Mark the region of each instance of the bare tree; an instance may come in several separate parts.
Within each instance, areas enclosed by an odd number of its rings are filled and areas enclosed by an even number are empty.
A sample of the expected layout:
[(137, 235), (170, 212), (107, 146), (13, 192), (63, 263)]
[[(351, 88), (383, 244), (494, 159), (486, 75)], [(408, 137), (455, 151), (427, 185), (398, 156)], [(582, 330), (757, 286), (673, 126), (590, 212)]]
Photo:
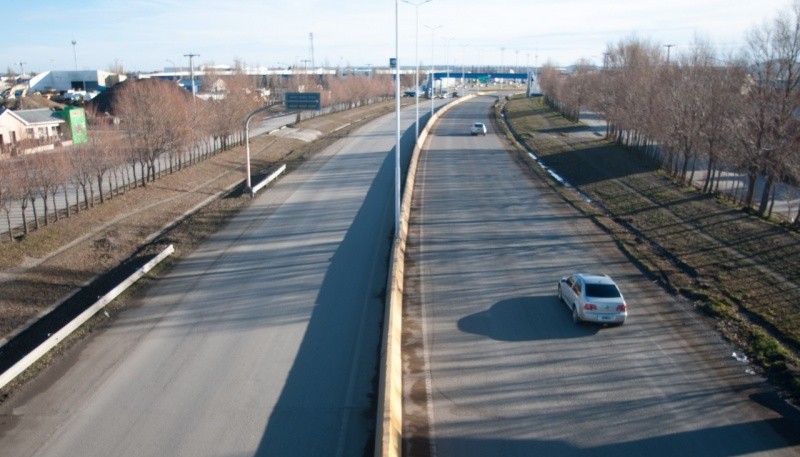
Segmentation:
[[(24, 156), (13, 163), (16, 172), (12, 174), (12, 185), (11, 183), (12, 194), (19, 204), (21, 211), (23, 226), (23, 233), (26, 235), (30, 232), (27, 219), (27, 209), (30, 202), (35, 201), (35, 183), (32, 177), (30, 158), (29, 156)], [(34, 205), (34, 219), (36, 219), (36, 210)], [(38, 229), (38, 221), (35, 221), (36, 227)]]
[(114, 110), (121, 119), (121, 125), (127, 136), (126, 140), (130, 145), (137, 162), (142, 166), (141, 183), (145, 187), (147, 182), (155, 180), (157, 171), (157, 159), (169, 151), (182, 148), (192, 125), (187, 125), (186, 111), (189, 107), (188, 94), (171, 82), (147, 79), (126, 84), (119, 92), (114, 104)]
[(718, 178), (715, 183), (715, 176), (719, 176), (724, 166), (733, 164), (733, 152), (736, 143), (733, 139), (735, 135), (731, 131), (732, 124), (728, 120), (736, 117), (742, 109), (742, 99), (741, 92), (746, 84), (746, 73), (742, 72), (740, 67), (732, 63), (727, 63), (723, 66), (715, 66), (710, 68), (702, 89), (705, 95), (707, 120), (702, 131), (703, 146), (701, 153), (705, 154), (706, 164), (706, 174), (703, 186), (703, 191), (709, 193), (718, 190)]
[(259, 107), (260, 102), (254, 81), (248, 76), (242, 73), (238, 73), (223, 78), (219, 77), (214, 81), (210, 82), (215, 85), (218, 96), (208, 102), (208, 110), (210, 114), (212, 134), (222, 142), (222, 149), (226, 150), (231, 146), (230, 141), (233, 136), (242, 131), (243, 122), (247, 115)]
[(602, 89), (603, 96), (601, 105), (609, 125), (609, 137), (630, 146), (643, 144), (650, 133), (661, 126), (656, 121), (659, 115), (658, 96), (658, 73), (661, 67), (661, 48), (655, 43), (633, 37), (613, 45), (609, 45), (605, 54), (604, 73)]
[(58, 218), (58, 209), (55, 199), (55, 195), (64, 181), (64, 172), (63, 155), (59, 152), (53, 152), (49, 153), (39, 153), (31, 155), (29, 159), (31, 176), (35, 185), (35, 191), (34, 196), (41, 197), (43, 204), (45, 226), (49, 225), (49, 216), (50, 212), (48, 199), (52, 194), (53, 198), (54, 211), (56, 221)]
[(563, 100), (568, 112), (568, 117), (575, 122), (579, 122), (581, 110), (587, 106), (592, 95), (593, 82), (592, 81), (596, 72), (593, 65), (587, 59), (581, 59), (575, 65), (569, 77), (565, 79), (564, 86)]
[(14, 200), (12, 188), (12, 174), (14, 171), (10, 161), (5, 161), (0, 161), (0, 209), (5, 213), (8, 231), (8, 235), (9, 241), (13, 241), (13, 234), (10, 216), (11, 205)]
[(114, 168), (120, 165), (119, 157), (116, 151), (117, 143), (117, 137), (116, 132), (103, 130), (94, 130), (92, 135), (86, 144), (84, 150), (86, 164), (93, 174), (96, 183), (97, 181), (100, 203), (105, 203), (106, 196), (103, 187), (103, 177), (109, 175), (109, 189), (113, 189), (110, 180), (110, 176)]
[(68, 149), (68, 158), (70, 166), (70, 177), (76, 192), (76, 211), (80, 212), (81, 206), (80, 202), (79, 189), (82, 190), (84, 203), (86, 209), (93, 205), (93, 189), (94, 175), (90, 164), (89, 155), (89, 150), (86, 144), (82, 144)]
[(747, 45), (743, 52), (753, 82), (746, 93), (744, 111), (738, 119), (739, 128), (735, 130), (741, 145), (742, 161), (748, 176), (748, 186), (744, 204), (748, 207), (753, 206), (758, 176), (765, 176), (758, 212), (762, 215), (766, 213), (773, 185), (784, 173), (784, 166), (788, 157), (794, 153), (795, 142), (792, 133), (794, 124), (793, 113), (799, 103), (800, 79), (800, 1), (796, 0), (785, 14), (781, 14), (771, 23), (767, 23), (751, 31), (747, 37)]
[(712, 112), (717, 100), (713, 97), (720, 95), (713, 92), (713, 86), (717, 83), (716, 70), (712, 65), (714, 57), (711, 47), (701, 42), (697, 42), (690, 52), (678, 56), (676, 65), (666, 67), (660, 79), (664, 82), (660, 87), (667, 91), (668, 96), (661, 108), (663, 115), (664, 135), (660, 139), (666, 147), (675, 151), (677, 160), (672, 165), (673, 175), (689, 185), (693, 180), (694, 165), (690, 175), (688, 172), (690, 164), (693, 164), (702, 146), (707, 140), (713, 143), (717, 138), (709, 133), (709, 127), (718, 113)]

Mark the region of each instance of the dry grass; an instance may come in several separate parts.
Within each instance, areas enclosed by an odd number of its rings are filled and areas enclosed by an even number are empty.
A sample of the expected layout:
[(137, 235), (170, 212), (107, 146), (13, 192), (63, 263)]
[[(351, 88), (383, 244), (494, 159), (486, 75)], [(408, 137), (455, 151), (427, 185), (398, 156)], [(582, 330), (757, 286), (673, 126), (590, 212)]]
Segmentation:
[(638, 152), (612, 144), (598, 136), (572, 134), (583, 128), (561, 117), (545, 106), (540, 98), (526, 99), (520, 98), (509, 101), (505, 107), (507, 118), (518, 140), (535, 150), (539, 159), (594, 200), (593, 208), (562, 189), (562, 194), (583, 210), (593, 215), (598, 224), (615, 236), (621, 248), (672, 292), (689, 298), (714, 318), (724, 336), (746, 350), (772, 380), (796, 399), (800, 399), (800, 272), (795, 263), (800, 254), (800, 236), (785, 226), (756, 217), (731, 205), (724, 199), (678, 185), (661, 172), (657, 164)]

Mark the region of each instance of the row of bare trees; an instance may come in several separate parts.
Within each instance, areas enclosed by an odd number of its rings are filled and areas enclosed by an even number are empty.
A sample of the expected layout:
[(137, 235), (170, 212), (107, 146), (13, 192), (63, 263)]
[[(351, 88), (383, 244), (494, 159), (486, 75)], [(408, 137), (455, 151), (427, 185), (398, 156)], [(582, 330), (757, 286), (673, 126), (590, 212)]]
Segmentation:
[[(747, 176), (746, 189), (740, 197), (741, 204), (765, 216), (771, 215), (776, 184), (781, 182), (797, 186), (800, 181), (799, 124), (795, 112), (800, 106), (800, 0), (795, 0), (788, 12), (748, 32), (745, 46), (735, 54), (720, 56), (710, 44), (698, 38), (688, 51), (670, 57), (668, 49), (650, 41), (633, 37), (607, 46), (602, 70), (580, 61), (568, 75), (549, 65), (543, 67), (539, 81), (548, 102), (567, 116), (577, 121), (583, 108), (596, 111), (606, 117), (609, 138), (656, 155), (677, 179), (692, 184), (696, 166), (701, 164), (706, 169), (703, 192), (717, 192), (723, 171), (738, 171)], [(794, 218), (795, 225), (800, 225), (800, 212)], [(758, 188), (762, 196), (755, 202)]]
[[(145, 187), (164, 173), (171, 173), (206, 157), (218, 149), (225, 150), (243, 141), (243, 122), (246, 116), (266, 102), (258, 96), (258, 80), (241, 72), (231, 76), (206, 75), (204, 83), (209, 85), (224, 80), (224, 97), (205, 101), (197, 99), (171, 81), (149, 79), (126, 82), (115, 88), (111, 114), (101, 113), (90, 105), (86, 109), (90, 126), (89, 141), (85, 144), (0, 161), (0, 209), (5, 214), (8, 240), (14, 239), (11, 215), (13, 208), (18, 208), (22, 216), (21, 232), (25, 234), (79, 211), (88, 209), (132, 188)], [(393, 93), (393, 82), (390, 76), (330, 78), (323, 80), (305, 75), (278, 82), (273, 88), (276, 92), (293, 91), (321, 91), (323, 105), (356, 106), (390, 97)]]

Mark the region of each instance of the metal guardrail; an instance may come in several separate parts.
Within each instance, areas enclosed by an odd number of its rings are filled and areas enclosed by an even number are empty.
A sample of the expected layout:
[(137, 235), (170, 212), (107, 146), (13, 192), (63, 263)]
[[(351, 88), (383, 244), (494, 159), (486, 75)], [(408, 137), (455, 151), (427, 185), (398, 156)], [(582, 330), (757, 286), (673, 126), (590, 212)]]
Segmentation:
[(173, 244), (169, 246), (110, 291), (99, 299), (92, 305), (55, 333), (15, 364), (0, 375), (0, 389), (6, 385), (23, 372), (102, 309), (159, 263), (174, 252)]

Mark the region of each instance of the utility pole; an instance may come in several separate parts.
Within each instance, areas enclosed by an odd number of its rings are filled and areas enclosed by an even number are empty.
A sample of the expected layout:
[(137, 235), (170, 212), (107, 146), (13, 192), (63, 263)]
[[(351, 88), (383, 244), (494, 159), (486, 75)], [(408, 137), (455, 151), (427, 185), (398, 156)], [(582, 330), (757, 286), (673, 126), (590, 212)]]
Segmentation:
[(673, 44), (668, 44), (663, 46), (667, 48), (667, 57), (666, 62), (668, 66), (670, 62), (670, 53), (671, 47), (676, 46)]
[(193, 99), (193, 103), (195, 103), (196, 94), (195, 83), (193, 61), (193, 57), (199, 57), (199, 54), (189, 53), (184, 55), (184, 57), (189, 57), (190, 69), (191, 87)]

